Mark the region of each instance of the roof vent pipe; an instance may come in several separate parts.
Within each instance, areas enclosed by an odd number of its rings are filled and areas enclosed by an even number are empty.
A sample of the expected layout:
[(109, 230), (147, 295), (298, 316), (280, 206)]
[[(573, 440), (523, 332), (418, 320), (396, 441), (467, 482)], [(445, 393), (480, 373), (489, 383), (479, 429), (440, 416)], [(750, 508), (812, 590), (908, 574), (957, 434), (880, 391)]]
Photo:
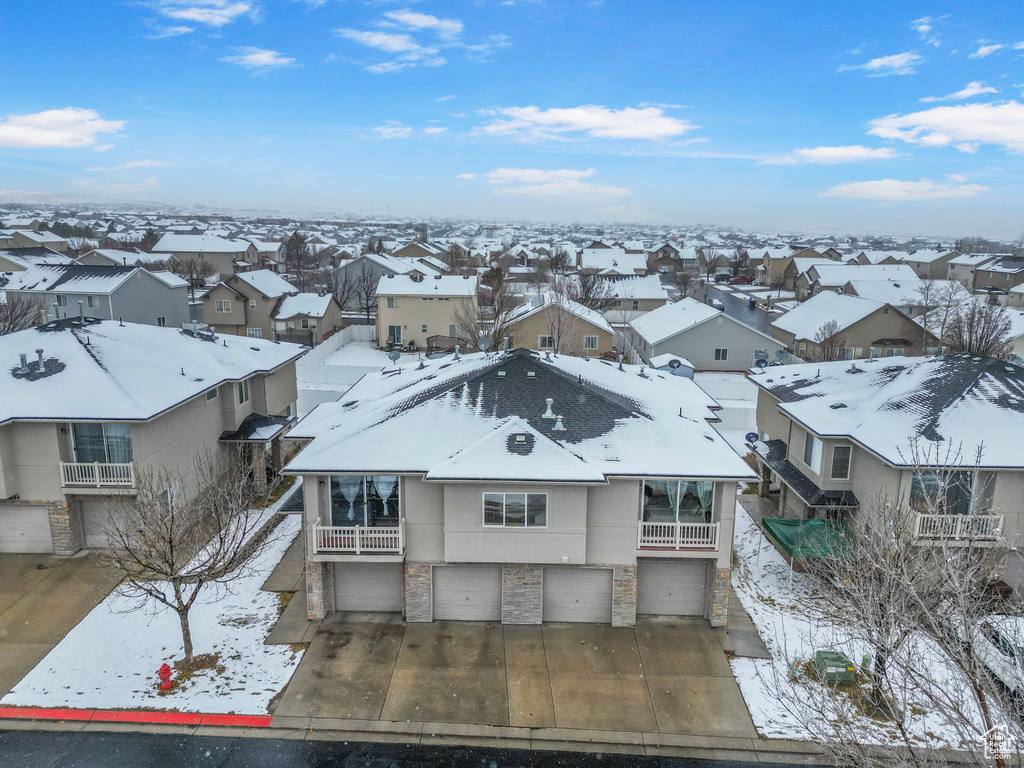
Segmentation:
[(19, 355), (20, 359), (19, 373), (26, 374), (30, 371), (27, 365), (27, 353), (22, 353)]
[(84, 315), (83, 302), (78, 300), (79, 316), (80, 321), (84, 321)]
[(503, 339), (503, 352), (507, 353), (509, 350), (509, 346), (510, 340), (508, 336), (504, 336)]
[(38, 371), (40, 372), (44, 371), (44, 364), (43, 349), (39, 348), (41, 349), (36, 349), (36, 352), (38, 360)]
[(562, 416), (558, 415), (556, 418), (556, 422), (552, 429), (554, 431), (566, 431), (564, 424), (563, 426)]
[(553, 398), (546, 398), (546, 409), (542, 415), (542, 418), (547, 419), (554, 419), (555, 415), (552, 409), (553, 402)]
[(618, 368), (621, 372), (622, 371), (624, 370), (623, 365), (623, 359), (624, 359), (622, 354), (618, 354)]
[(456, 361), (460, 359), (460, 345), (456, 344), (455, 347), (454, 356), (454, 360), (457, 360)]

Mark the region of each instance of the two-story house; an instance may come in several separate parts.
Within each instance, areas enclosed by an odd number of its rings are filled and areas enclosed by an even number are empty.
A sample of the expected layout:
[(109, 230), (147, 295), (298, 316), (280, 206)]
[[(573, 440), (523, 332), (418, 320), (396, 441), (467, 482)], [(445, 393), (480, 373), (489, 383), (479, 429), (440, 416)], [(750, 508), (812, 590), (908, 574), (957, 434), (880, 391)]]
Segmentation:
[(253, 243), (245, 240), (233, 240), (206, 234), (165, 234), (152, 249), (155, 258), (172, 256), (180, 262), (196, 261), (209, 265), (212, 272), (211, 281), (216, 282), (227, 279), (238, 272), (248, 271), (258, 267), (259, 251)]
[(757, 422), (760, 440), (752, 446), (762, 469), (762, 496), (772, 485), (779, 489), (779, 516), (799, 517), (856, 515), (862, 506), (876, 509), (880, 496), (896, 503), (908, 503), (917, 511), (916, 532), (920, 539), (994, 536), (1003, 532), (1014, 545), (1024, 522), (1024, 450), (1019, 439), (1024, 430), (1024, 367), (989, 357), (958, 355), (808, 364), (751, 372), (748, 378), (758, 387)]
[(569, 621), (633, 625), (637, 615), (705, 616), (718, 626), (726, 623), (737, 483), (755, 475), (710, 424), (717, 404), (690, 380), (590, 358), (542, 355), (521, 349), (433, 360), (366, 376), (337, 402), (322, 404), (305, 417), (288, 437), (308, 441), (283, 472), (303, 477), (304, 533), (309, 617), (317, 619), (332, 611), (402, 611), (407, 621), (467, 620), (525, 624)]
[(610, 324), (626, 324), (631, 320), (668, 304), (670, 300), (667, 290), (657, 274), (641, 276), (609, 276), (601, 280), (606, 287), (598, 290), (607, 294), (607, 310), (603, 315)]
[(602, 314), (568, 298), (562, 294), (554, 291), (544, 291), (513, 310), (507, 318), (509, 345), (578, 356), (606, 356), (614, 351), (615, 331)]
[(69, 555), (84, 547), (103, 546), (103, 533), (115, 495), (134, 493), (138, 471), (167, 471), (181, 476), (187, 487), (168, 490), (188, 494), (187, 482), (201, 453), (217, 456), (229, 446), (239, 448), (252, 463), (257, 479), (276, 469), (281, 456), (279, 438), (294, 417), (297, 392), (294, 361), (303, 353), (299, 346), (176, 329), (74, 316), (0, 337), (0, 359), (5, 360), (0, 397), (0, 552), (48, 552)]
[(798, 301), (804, 301), (822, 291), (841, 291), (843, 286), (850, 281), (865, 280), (900, 280), (915, 281), (917, 277), (913, 269), (905, 264), (868, 265), (835, 263), (813, 265), (797, 277), (793, 288)]
[(458, 319), (472, 316), (472, 306), (477, 300), (477, 280), (475, 276), (428, 276), (386, 273), (379, 279), (376, 292), (377, 301), (376, 324), (378, 344), (414, 345), (420, 348), (431, 346), (446, 347), (462, 341), (463, 332)]

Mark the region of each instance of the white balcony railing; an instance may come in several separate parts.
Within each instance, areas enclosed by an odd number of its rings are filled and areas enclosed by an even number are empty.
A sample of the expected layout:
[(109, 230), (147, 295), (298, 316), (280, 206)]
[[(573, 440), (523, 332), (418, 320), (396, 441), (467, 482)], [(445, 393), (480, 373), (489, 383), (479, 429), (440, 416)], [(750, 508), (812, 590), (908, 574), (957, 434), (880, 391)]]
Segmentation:
[(404, 553), (404, 519), (395, 527), (333, 526), (314, 525), (314, 551), (320, 553), (352, 553), (356, 554), (373, 553)]
[(681, 550), (694, 549), (718, 551), (719, 545), (720, 523), (711, 523), (639, 522), (637, 549), (664, 549)]
[(1002, 532), (1004, 517), (1000, 515), (940, 515), (923, 513), (917, 515), (915, 523), (915, 538), (927, 539), (991, 540), (999, 537)]
[(83, 463), (61, 462), (62, 482), (63, 487), (118, 487), (127, 488), (134, 487), (135, 481), (133, 463)]

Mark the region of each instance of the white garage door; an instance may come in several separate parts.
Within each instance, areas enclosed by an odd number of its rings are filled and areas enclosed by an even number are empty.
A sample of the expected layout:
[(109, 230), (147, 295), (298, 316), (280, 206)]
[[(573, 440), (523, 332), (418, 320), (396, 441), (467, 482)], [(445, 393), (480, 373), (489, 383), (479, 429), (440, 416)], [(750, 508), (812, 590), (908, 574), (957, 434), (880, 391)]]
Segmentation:
[(545, 567), (543, 577), (543, 622), (571, 622), (612, 623), (612, 569), (603, 569), (564, 567)]
[(402, 563), (385, 563), (357, 562), (355, 563), (334, 563), (335, 595), (335, 609), (339, 611), (396, 612), (402, 611), (404, 587)]
[(435, 566), (432, 572), (434, 620), (501, 621), (501, 610), (502, 567), (498, 566)]
[(0, 505), (0, 552), (9, 553), (52, 553), (52, 543), (48, 515), (45, 505), (10, 504), (12, 505)]
[(705, 588), (707, 565), (705, 561), (639, 561), (637, 577), (637, 613), (643, 615), (700, 616), (704, 614)]
[(100, 499), (94, 500), (80, 499), (81, 518), (84, 536), (84, 544), (86, 548), (102, 549), (109, 547), (107, 532), (112, 530), (111, 517), (111, 501)]

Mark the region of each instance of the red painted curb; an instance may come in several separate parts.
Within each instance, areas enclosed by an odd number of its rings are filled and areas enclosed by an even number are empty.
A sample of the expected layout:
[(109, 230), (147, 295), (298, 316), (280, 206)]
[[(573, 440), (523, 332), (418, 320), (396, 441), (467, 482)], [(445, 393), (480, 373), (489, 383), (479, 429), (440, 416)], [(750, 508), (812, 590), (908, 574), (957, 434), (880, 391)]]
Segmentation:
[(50, 720), (160, 724), (260, 727), (269, 727), (272, 718), (268, 716), (260, 716), (167, 712), (70, 709), (44, 708), (0, 707), (0, 719), (19, 719)]

